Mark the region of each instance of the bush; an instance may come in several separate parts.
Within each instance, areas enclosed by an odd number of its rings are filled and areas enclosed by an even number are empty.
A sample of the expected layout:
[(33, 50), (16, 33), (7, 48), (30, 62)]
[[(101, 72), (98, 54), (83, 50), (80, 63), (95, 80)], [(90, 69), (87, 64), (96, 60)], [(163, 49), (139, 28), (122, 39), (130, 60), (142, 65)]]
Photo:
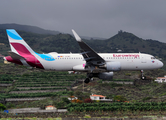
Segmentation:
[(71, 103), (69, 99), (64, 97), (65, 98), (61, 98), (63, 99), (61, 100), (67, 104)]
[(55, 105), (57, 109), (66, 107), (63, 105), (65, 105), (64, 101), (59, 101), (61, 102), (56, 102), (56, 105)]
[(78, 99), (75, 99), (70, 102), (74, 103), (82, 103), (82, 101)]
[(118, 95), (114, 97), (114, 101), (123, 102), (128, 100), (124, 97), (125, 96), (120, 95)]
[(75, 93), (75, 97), (76, 95), (78, 99), (82, 100), (83, 98), (83, 92), (79, 91), (75, 91), (74, 95)]
[(153, 98), (151, 97), (146, 97), (142, 99), (143, 102), (147, 100), (149, 100)]
[(99, 100), (94, 100), (94, 102), (99, 103), (101, 101)]
[(0, 111), (2, 111), (6, 109), (6, 108), (1, 102), (0, 104)]
[(10, 102), (7, 102), (6, 107), (9, 108), (14, 108), (16, 106)]
[(84, 100), (84, 103), (92, 103), (93, 101), (89, 98), (88, 98)]
[(98, 84), (102, 84), (103, 81), (102, 80), (98, 80), (97, 82)]
[(106, 95), (106, 99), (109, 99), (108, 95), (107, 97)]
[(131, 73), (127, 73), (124, 75), (128, 76), (131, 76)]

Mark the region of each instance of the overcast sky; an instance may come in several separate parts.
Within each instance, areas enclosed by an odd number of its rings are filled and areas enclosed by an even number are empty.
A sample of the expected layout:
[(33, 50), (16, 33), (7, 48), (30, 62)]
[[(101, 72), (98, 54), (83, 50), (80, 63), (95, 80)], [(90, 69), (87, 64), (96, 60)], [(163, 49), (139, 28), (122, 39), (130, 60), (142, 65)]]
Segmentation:
[(166, 0), (0, 0), (0, 24), (9, 23), (15, 23), (19, 24), (37, 26), (45, 29), (58, 31), (72, 34), (71, 29), (73, 29), (81, 36), (98, 37), (105, 38), (109, 38), (117, 34), (119, 30), (126, 31), (132, 33), (141, 38), (146, 39), (151, 39), (161, 41), (166, 43)]

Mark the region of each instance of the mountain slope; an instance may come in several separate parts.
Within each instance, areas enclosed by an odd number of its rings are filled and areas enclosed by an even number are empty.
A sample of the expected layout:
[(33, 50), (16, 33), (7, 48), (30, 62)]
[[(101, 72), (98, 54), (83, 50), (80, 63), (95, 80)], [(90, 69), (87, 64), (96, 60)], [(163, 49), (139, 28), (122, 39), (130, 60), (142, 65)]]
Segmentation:
[[(106, 40), (83, 40), (96, 51), (100, 53), (100, 52), (105, 53), (113, 53), (119, 51), (117, 50), (122, 50), (123, 53), (127, 52), (131, 53), (135, 52), (137, 53), (139, 52), (144, 53), (148, 53), (158, 57), (165, 58), (166, 56), (166, 43), (158, 42), (160, 41), (150, 40), (145, 40), (138, 37), (131, 33), (125, 32), (118, 32), (118, 34)], [(73, 52), (79, 53), (79, 47), (75, 39), (69, 34), (62, 34), (52, 35), (38, 34), (22, 31), (17, 30), (17, 31), (30, 46), (35, 50), (41, 52), (50, 52), (54, 51), (62, 53), (66, 53)], [(0, 32), (0, 43), (3, 43), (8, 46), (8, 42), (6, 32), (4, 29), (1, 29)]]
[(61, 33), (57, 31), (46, 30), (35, 26), (23, 25), (16, 24), (12, 23), (14, 24), (0, 24), (0, 29), (11, 29), (20, 30), (28, 32), (36, 33), (41, 34), (50, 34), (55, 35)]
[[(151, 54), (155, 56), (157, 56), (161, 58), (166, 58), (166, 43), (158, 42), (160, 41), (150, 40), (145, 40), (138, 37), (131, 33), (120, 31), (120, 32), (112, 37), (106, 40), (84, 40), (87, 44), (93, 48), (96, 52), (103, 53), (115, 53), (119, 50), (120, 50), (124, 53), (134, 53), (132, 52), (138, 53), (138, 52)], [(17, 30), (17, 31), (28, 44), (37, 52), (43, 52), (45, 53), (50, 52), (69, 53), (69, 52), (78, 53), (80, 52), (79, 47), (75, 39), (72, 35), (68, 34), (62, 34), (60, 33), (55, 35), (41, 34), (37, 34), (30, 32), (21, 31)], [(0, 53), (7, 55), (7, 50), (10, 50), (9, 46), (5, 29), (0, 29), (0, 43), (3, 43), (2, 45), (0, 44)]]
[(84, 40), (98, 52), (106, 52), (111, 53), (119, 51), (117, 50), (122, 50), (123, 53), (138, 53), (138, 52), (151, 54), (155, 56), (162, 57), (160, 58), (165, 58), (166, 56), (166, 43), (164, 43), (154, 40), (145, 40), (138, 37), (131, 33), (120, 31), (122, 32), (117, 32), (119, 33), (110, 38), (109, 39), (100, 41), (101, 40), (94, 40), (88, 41)]

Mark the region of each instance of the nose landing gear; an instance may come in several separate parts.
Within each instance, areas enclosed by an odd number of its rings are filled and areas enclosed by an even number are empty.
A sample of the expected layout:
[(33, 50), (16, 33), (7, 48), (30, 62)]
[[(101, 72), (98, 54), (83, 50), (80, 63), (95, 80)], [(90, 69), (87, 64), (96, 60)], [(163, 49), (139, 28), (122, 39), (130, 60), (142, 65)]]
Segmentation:
[(142, 69), (141, 71), (141, 79), (144, 80), (146, 79), (146, 76), (145, 78), (144, 73)]

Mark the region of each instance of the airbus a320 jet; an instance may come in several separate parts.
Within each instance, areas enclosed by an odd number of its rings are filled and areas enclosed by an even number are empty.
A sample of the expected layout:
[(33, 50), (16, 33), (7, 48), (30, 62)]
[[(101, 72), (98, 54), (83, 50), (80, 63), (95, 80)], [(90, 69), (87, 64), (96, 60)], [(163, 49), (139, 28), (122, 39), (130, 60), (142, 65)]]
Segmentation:
[[(84, 43), (78, 35), (74, 30), (72, 30), (73, 34), (79, 45), (81, 49), (81, 53), (77, 54), (59, 54), (55, 52), (51, 52), (47, 54), (40, 54), (33, 51), (30, 47), (21, 37), (14, 29), (7, 29), (7, 35), (8, 37), (11, 50), (12, 51), (8, 52), (10, 56), (4, 57), (4, 60), (14, 63), (27, 66), (49, 70), (62, 71), (74, 71), (85, 72), (87, 73), (87, 77), (84, 82), (89, 83), (92, 78), (95, 77), (108, 80), (113, 78), (113, 72), (115, 71), (130, 70), (137, 70), (141, 71), (146, 70), (151, 70), (160, 68), (164, 65), (163, 64), (160, 60), (157, 59), (153, 56), (148, 54), (136, 53), (100, 53), (100, 54), (96, 52), (90, 47), (85, 43)], [(143, 72), (142, 73), (142, 79), (144, 79)]]

